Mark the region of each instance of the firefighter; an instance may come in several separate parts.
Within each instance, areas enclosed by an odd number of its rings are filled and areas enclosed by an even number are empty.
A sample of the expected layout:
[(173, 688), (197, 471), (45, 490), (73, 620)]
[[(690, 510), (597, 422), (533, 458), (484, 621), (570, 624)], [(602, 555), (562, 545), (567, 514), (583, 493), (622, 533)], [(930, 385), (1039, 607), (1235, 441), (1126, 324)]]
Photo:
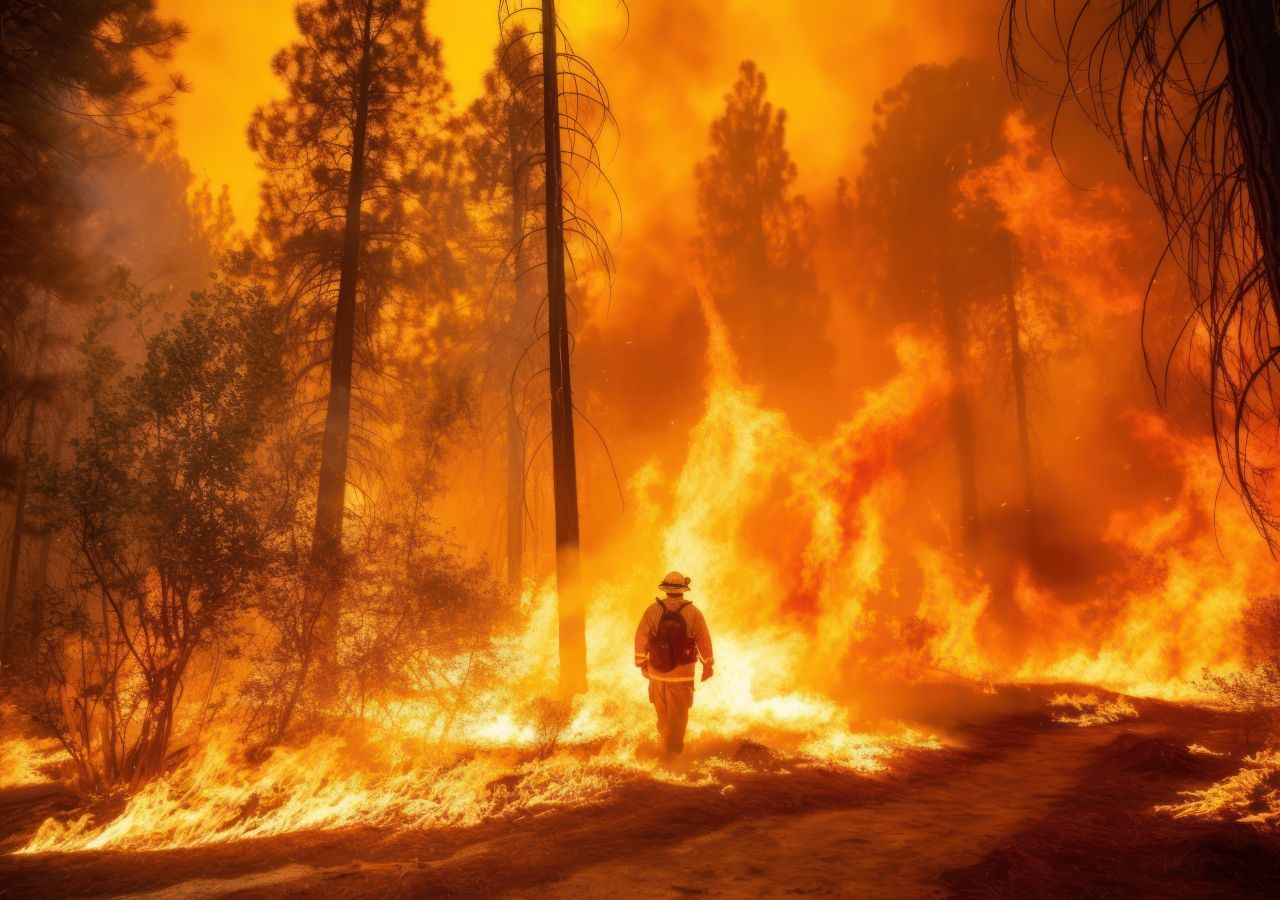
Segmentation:
[(666, 594), (648, 606), (641, 619), (635, 635), (635, 662), (648, 682), (649, 699), (655, 708), (658, 729), (668, 760), (682, 752), (689, 711), (693, 701), (696, 660), (702, 661), (701, 681), (712, 677), (714, 664), (711, 638), (703, 614), (684, 595), (690, 591), (691, 579), (676, 571), (668, 573), (658, 587)]

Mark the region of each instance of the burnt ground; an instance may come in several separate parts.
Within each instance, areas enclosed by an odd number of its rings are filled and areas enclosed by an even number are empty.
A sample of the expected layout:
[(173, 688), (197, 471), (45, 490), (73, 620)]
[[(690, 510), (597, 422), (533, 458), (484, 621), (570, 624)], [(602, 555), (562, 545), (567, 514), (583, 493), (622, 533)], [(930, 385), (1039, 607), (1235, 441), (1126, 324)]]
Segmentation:
[[(8, 855), (45, 816), (69, 809), (68, 797), (46, 788), (0, 794), (0, 897), (103, 896), (197, 897), (442, 896), (495, 895), (552, 897), (836, 895), (872, 897), (1280, 896), (1280, 836), (1242, 825), (1173, 820), (1151, 808), (1235, 771), (1245, 747), (1241, 723), (1223, 714), (1139, 700), (1140, 719), (1088, 729), (1050, 722), (1043, 691), (1010, 689), (968, 720), (946, 723), (953, 748), (900, 757), (891, 776), (869, 778), (826, 769), (777, 770), (766, 750), (750, 743), (716, 750), (751, 762), (756, 771), (730, 776), (731, 786), (690, 787), (640, 781), (625, 784), (602, 803), (493, 820), (476, 827), (415, 831), (367, 828), (293, 835), (183, 851)], [(1222, 758), (1190, 754), (1191, 742), (1227, 752)]]

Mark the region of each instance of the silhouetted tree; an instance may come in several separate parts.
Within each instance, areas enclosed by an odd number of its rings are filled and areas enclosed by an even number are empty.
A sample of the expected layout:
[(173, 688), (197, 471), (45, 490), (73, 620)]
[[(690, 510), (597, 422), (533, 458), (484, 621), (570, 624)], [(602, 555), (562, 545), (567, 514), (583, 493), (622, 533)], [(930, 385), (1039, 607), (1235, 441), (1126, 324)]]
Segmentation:
[[(300, 40), (279, 53), (272, 64), (287, 88), (287, 96), (257, 111), (250, 129), (250, 145), (260, 154), (266, 171), (258, 230), (292, 311), (292, 333), (301, 350), (299, 378), (304, 399), (322, 383), (325, 409), (311, 555), (313, 580), (312, 608), (321, 673), (333, 672), (342, 562), (342, 535), (353, 430), (353, 397), (373, 387), (356, 376), (357, 368), (375, 370), (379, 329), (397, 292), (416, 292), (416, 309), (403, 304), (389, 314), (428, 322), (431, 309), (447, 299), (452, 262), (440, 223), (454, 210), (443, 198), (452, 157), (439, 121), (448, 87), (443, 77), (439, 43), (425, 32), (425, 0), (307, 0), (296, 7)], [(303, 661), (304, 674), (312, 662), (310, 649)]]
[(997, 76), (974, 63), (960, 62), (948, 67), (922, 66), (913, 70), (878, 103), (873, 139), (865, 150), (866, 164), (857, 182), (857, 218), (884, 260), (883, 293), (896, 300), (894, 314), (910, 319), (923, 315), (937, 318), (942, 327), (952, 379), (951, 420), (956, 449), (962, 533), (969, 547), (975, 547), (980, 532), (978, 474), (974, 419), (966, 378), (968, 306), (978, 298), (1002, 296), (1007, 287), (981, 283), (974, 266), (985, 262), (992, 241), (1000, 238), (992, 223), (982, 217), (961, 217), (959, 182), (972, 169), (989, 164), (1003, 151), (1002, 123), (1010, 105)]
[(553, 0), (531, 3), (520, 0), (501, 0), (498, 7), (502, 42), (521, 51), (527, 34), (538, 35), (540, 69), (520, 81), (520, 88), (540, 97), (542, 152), (529, 155), (528, 164), (541, 168), (542, 203), (530, 211), (541, 226), (522, 235), (521, 243), (540, 232), (545, 246), (546, 302), (546, 336), (549, 353), (549, 396), (556, 554), (561, 691), (566, 695), (586, 690), (585, 614), (581, 586), (580, 546), (574, 429), (575, 408), (571, 384), (569, 303), (566, 264), (576, 276), (588, 257), (611, 277), (612, 260), (608, 244), (586, 207), (585, 196), (593, 179), (606, 182), (598, 149), (599, 138), (612, 120), (607, 93), (594, 68), (576, 53), (563, 35)]
[(47, 471), (41, 490), (53, 524), (60, 527), (71, 558), (68, 583), (49, 599), (48, 624), (37, 647), (34, 707), (70, 752), (86, 785), (138, 784), (161, 771), (178, 718), (188, 667), (219, 638), (225, 638), (246, 606), (254, 578), (265, 562), (267, 518), (259, 514), (260, 493), (253, 489), (254, 457), (279, 407), (282, 379), (279, 310), (252, 286), (221, 281), (209, 293), (193, 296), (191, 308), (176, 325), (147, 339), (146, 357), (134, 372), (121, 379), (119, 357), (101, 343), (96, 328), (86, 335), (82, 398), (89, 414), (74, 444), (74, 462)]
[(544, 186), (533, 182), (539, 172), (532, 159), (540, 147), (541, 104), (537, 95), (525, 88), (526, 82), (540, 74), (541, 58), (531, 40), (517, 30), (495, 52), (495, 64), (485, 76), (485, 91), (468, 110), (465, 122), (471, 198), (482, 208), (476, 243), (488, 262), (482, 268), (488, 283), (482, 287), (491, 300), (486, 306), (489, 329), (489, 365), (495, 373), (506, 443), (506, 560), (508, 584), (519, 585), (524, 569), (526, 455), (525, 390), (531, 377), (531, 348), (536, 341), (536, 291), (531, 276), (543, 257), (534, 242), (528, 241), (530, 195)]
[(698, 214), (701, 233), (701, 262), (748, 376), (783, 383), (807, 400), (796, 411), (812, 410), (812, 389), (825, 386), (835, 356), (826, 335), (828, 301), (818, 288), (812, 260), (816, 237), (812, 212), (804, 197), (795, 193), (796, 168), (785, 145), (786, 111), (775, 107), (766, 99), (767, 79), (752, 61), (741, 63), (738, 79), (725, 99), (725, 112), (711, 123), (711, 152), (696, 168)]

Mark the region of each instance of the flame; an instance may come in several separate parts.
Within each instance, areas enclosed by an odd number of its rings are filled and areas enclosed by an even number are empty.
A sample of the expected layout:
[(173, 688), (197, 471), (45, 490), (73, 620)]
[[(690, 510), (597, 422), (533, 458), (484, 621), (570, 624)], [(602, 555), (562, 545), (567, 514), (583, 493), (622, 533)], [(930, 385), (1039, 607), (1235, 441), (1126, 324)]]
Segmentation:
[[(724, 326), (704, 290), (702, 303), (710, 334), (706, 404), (681, 471), (668, 481), (654, 459), (629, 480), (631, 523), (615, 546), (595, 556), (588, 636), (591, 688), (567, 713), (529, 699), (549, 693), (556, 678), (555, 586), (547, 583), (524, 592), (524, 630), (498, 641), (501, 676), (455, 715), (412, 696), (386, 701), (350, 736), (327, 737), (250, 766), (236, 752), (233, 734), (212, 738), (179, 770), (145, 787), (113, 820), (46, 821), (20, 853), (116, 848), (157, 849), (220, 843), (310, 829), (368, 825), (403, 828), (456, 826), (605, 798), (627, 781), (643, 778), (726, 786), (747, 765), (727, 751), (743, 739), (763, 743), (789, 766), (824, 765), (864, 774), (882, 773), (905, 748), (939, 749), (941, 739), (902, 722), (861, 723), (847, 673), (860, 657), (883, 662), (905, 678), (966, 677), (981, 682), (1071, 680), (1137, 693), (1177, 695), (1201, 666), (1235, 662), (1234, 621), (1260, 577), (1244, 562), (1226, 560), (1197, 532), (1217, 472), (1211, 444), (1177, 435), (1153, 416), (1130, 415), (1132, 431), (1186, 473), (1181, 495), (1163, 511), (1125, 510), (1113, 515), (1106, 537), (1131, 558), (1130, 575), (1109, 585), (1097, 607), (1073, 608), (1024, 573), (1015, 593), (1032, 631), (1024, 657), (1004, 663), (987, 651), (982, 625), (992, 594), (980, 571), (967, 570), (954, 556), (892, 526), (906, 511), (906, 476), (896, 461), (919, 441), (949, 388), (939, 342), (927, 333), (904, 331), (892, 336), (900, 371), (862, 397), (853, 416), (826, 440), (805, 440), (740, 377)], [(631, 639), (646, 598), (643, 577), (675, 566), (695, 574), (695, 594), (712, 627), (718, 663), (716, 677), (698, 687), (688, 732), (694, 760), (685, 772), (664, 771), (644, 751), (654, 740), (653, 714), (631, 657)], [(1088, 725), (1134, 717), (1132, 703), (1090, 695), (1055, 697), (1059, 721)], [(922, 575), (918, 594), (896, 591), (890, 564), (897, 545), (905, 545)], [(1219, 520), (1219, 528), (1248, 529), (1229, 513)]]
[(51, 739), (17, 737), (0, 742), (0, 789), (27, 786), (46, 783), (55, 780), (54, 772), (69, 761), (69, 757), (58, 741)]
[[(589, 617), (591, 689), (559, 723), (551, 706), (528, 702), (555, 682), (557, 624), (553, 584), (528, 591), (524, 597), (525, 629), (498, 642), (503, 678), (453, 718), (426, 701), (402, 699), (384, 705), (359, 747), (335, 737), (277, 752), (259, 766), (244, 765), (230, 736), (213, 739), (180, 770), (145, 787), (113, 821), (45, 822), (21, 853), (119, 848), (152, 849), (219, 843), (306, 829), (374, 825), (414, 828), (473, 824), (489, 817), (599, 799), (627, 780), (645, 776), (696, 784), (720, 779), (742, 765), (716, 755), (700, 756), (686, 773), (664, 772), (639, 752), (654, 739), (653, 713), (630, 653), (634, 629), (646, 601), (633, 575), (667, 570), (669, 559), (698, 574), (695, 597), (704, 597), (719, 660), (716, 677), (698, 687), (689, 730), (689, 745), (715, 748), (742, 739), (763, 742), (791, 766), (826, 765), (860, 773), (881, 772), (903, 748), (941, 748), (940, 739), (903, 725), (884, 722), (875, 734), (855, 729), (851, 707), (834, 699), (813, 676), (844, 659), (849, 647), (832, 637), (856, 628), (864, 616), (862, 598), (880, 585), (886, 510), (901, 500), (892, 456), (945, 386), (928, 361), (938, 348), (923, 338), (904, 335), (896, 341), (904, 374), (866, 396), (858, 414), (817, 452), (797, 435), (780, 412), (761, 407), (757, 390), (741, 383), (723, 326), (709, 300), (703, 301), (712, 336), (708, 400), (702, 420), (690, 435), (689, 462), (672, 484), (668, 519), (655, 495), (662, 482), (655, 462), (631, 479), (637, 518), (629, 540), (609, 557), (620, 574), (597, 579)], [(774, 504), (786, 527), (809, 537), (797, 550), (805, 564), (797, 576), (775, 547), (753, 541), (746, 518)], [(791, 621), (786, 602), (798, 591), (812, 593), (817, 617), (803, 628)]]
[(1058, 710), (1053, 713), (1053, 721), (1083, 727), (1110, 724), (1127, 719), (1138, 718), (1138, 712), (1135, 706), (1124, 697), (1104, 698), (1095, 693), (1079, 695), (1059, 693), (1050, 702), (1050, 706)]
[(1176, 818), (1196, 818), (1212, 820), (1224, 820), (1233, 819), (1240, 822), (1271, 826), (1280, 825), (1280, 750), (1264, 750), (1244, 758), (1240, 771), (1204, 789), (1182, 792), (1189, 799), (1177, 804), (1157, 806), (1155, 810), (1168, 813)]

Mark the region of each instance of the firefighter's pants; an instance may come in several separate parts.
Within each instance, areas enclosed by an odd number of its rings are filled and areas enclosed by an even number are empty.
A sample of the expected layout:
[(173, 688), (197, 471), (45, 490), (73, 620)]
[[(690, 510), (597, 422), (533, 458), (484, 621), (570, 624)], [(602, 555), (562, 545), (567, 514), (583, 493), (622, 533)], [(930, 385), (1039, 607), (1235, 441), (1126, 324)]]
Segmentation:
[(656, 711), (658, 731), (665, 744), (666, 751), (673, 754), (682, 752), (689, 711), (694, 699), (694, 687), (692, 682), (668, 682), (649, 680), (649, 698)]

